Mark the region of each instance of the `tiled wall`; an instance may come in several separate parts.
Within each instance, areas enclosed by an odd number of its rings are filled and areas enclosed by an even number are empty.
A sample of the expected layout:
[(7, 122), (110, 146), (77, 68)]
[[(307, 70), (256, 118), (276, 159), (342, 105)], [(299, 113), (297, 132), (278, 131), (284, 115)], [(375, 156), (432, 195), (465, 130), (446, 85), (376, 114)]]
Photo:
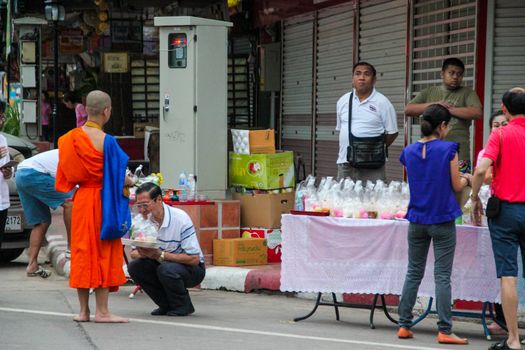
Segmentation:
[(236, 200), (219, 200), (211, 205), (174, 205), (174, 207), (184, 210), (191, 218), (196, 229), (201, 248), (205, 256), (207, 265), (211, 265), (213, 260), (213, 239), (240, 238), (240, 202)]

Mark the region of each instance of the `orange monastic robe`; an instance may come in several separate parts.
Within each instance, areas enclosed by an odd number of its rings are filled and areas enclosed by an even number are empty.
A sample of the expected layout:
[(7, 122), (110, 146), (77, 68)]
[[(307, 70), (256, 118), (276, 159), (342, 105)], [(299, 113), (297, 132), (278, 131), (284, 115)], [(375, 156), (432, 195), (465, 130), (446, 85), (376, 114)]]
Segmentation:
[(71, 231), (71, 257), (70, 288), (110, 288), (110, 292), (118, 290), (118, 286), (125, 283), (126, 279), (122, 268), (123, 264), (123, 249), (120, 239), (112, 240), (100, 240), (100, 234), (102, 219), (102, 211), (101, 194), (104, 162), (103, 153), (95, 149), (88, 135), (80, 128), (75, 128), (59, 139), (59, 161), (55, 185), (57, 191), (68, 192), (78, 185), (79, 187), (73, 198), (72, 224)]

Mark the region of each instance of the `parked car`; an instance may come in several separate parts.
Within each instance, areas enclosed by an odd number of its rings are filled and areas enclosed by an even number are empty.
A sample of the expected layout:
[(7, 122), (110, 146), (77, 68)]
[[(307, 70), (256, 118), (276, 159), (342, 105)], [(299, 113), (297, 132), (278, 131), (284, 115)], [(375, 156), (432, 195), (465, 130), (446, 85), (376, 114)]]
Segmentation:
[[(10, 206), (6, 223), (2, 244), (0, 248), (0, 262), (8, 262), (18, 258), (29, 244), (29, 238), (32, 227), (26, 223), (24, 214), (20, 199), (17, 192), (14, 177), (8, 180), (10, 199)], [(19, 162), (38, 153), (37, 147), (30, 142), (18, 137), (0, 132), (6, 138), (9, 149), (10, 158)]]

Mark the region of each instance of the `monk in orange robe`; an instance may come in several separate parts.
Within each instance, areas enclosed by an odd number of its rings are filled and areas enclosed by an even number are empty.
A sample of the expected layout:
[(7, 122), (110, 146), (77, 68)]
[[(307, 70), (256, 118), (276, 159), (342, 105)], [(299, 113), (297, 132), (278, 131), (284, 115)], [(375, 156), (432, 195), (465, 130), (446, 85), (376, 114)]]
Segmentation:
[(78, 185), (79, 187), (74, 196), (73, 203), (71, 238), (71, 258), (70, 287), (77, 289), (80, 306), (80, 313), (73, 319), (78, 322), (86, 322), (90, 320), (89, 299), (89, 288), (95, 289), (96, 307), (94, 322), (125, 323), (129, 320), (110, 314), (108, 307), (108, 297), (110, 291), (117, 291), (119, 286), (125, 283), (126, 279), (122, 268), (123, 264), (123, 250), (121, 240), (100, 240), (100, 234), (102, 219), (102, 209), (101, 194), (104, 159), (104, 144), (105, 134), (102, 130), (102, 126), (109, 121), (111, 113), (111, 97), (102, 91), (92, 91), (87, 97), (88, 122), (84, 126), (72, 130), (60, 138), (58, 143), (60, 152), (55, 186), (58, 191), (68, 192)]

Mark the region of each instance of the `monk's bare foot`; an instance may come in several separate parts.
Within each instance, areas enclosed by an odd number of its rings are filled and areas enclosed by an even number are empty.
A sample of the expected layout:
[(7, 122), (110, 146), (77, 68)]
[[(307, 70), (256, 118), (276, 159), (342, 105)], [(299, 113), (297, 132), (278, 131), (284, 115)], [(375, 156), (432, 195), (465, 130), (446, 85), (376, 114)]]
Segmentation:
[(96, 314), (93, 320), (97, 323), (128, 323), (129, 319), (118, 316), (111, 314), (102, 315)]
[(80, 314), (74, 317), (73, 320), (77, 322), (88, 322), (90, 321), (90, 317), (89, 313), (85, 314), (86, 313), (80, 313)]

